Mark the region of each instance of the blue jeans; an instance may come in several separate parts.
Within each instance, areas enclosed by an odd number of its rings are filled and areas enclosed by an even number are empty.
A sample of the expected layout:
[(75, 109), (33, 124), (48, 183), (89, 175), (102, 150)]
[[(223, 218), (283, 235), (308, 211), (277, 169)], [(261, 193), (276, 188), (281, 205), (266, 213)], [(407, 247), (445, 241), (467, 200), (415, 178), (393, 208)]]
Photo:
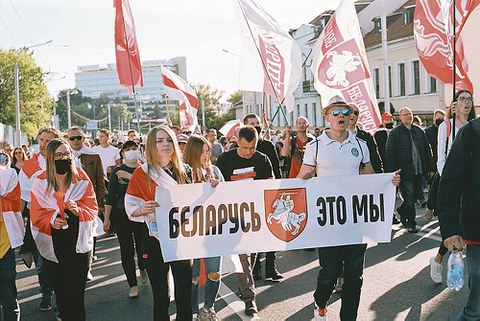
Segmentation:
[(52, 297), (53, 291), (53, 281), (49, 270), (45, 266), (43, 257), (40, 254), (37, 248), (34, 249), (33, 255), (35, 266), (39, 281), (40, 291), (43, 297)]
[(344, 282), (343, 288), (341, 296), (342, 301), (340, 313), (340, 317), (342, 321), (356, 320), (360, 297), (361, 289), (363, 282), (364, 257), (367, 245), (365, 244), (351, 245), (319, 248), (319, 258), (321, 265), (318, 277), (316, 290), (314, 294), (314, 299), (318, 306), (322, 308), (326, 307), (328, 301), (335, 287), (337, 279), (343, 274)]
[[(220, 275), (221, 257), (213, 257), (204, 259), (205, 267), (205, 272), (207, 276), (205, 287), (205, 299), (204, 308), (208, 309), (214, 306), (215, 300), (219, 290), (220, 286)], [(198, 292), (198, 282), (200, 274), (200, 259), (195, 259), (192, 268), (192, 313), (199, 313)], [(219, 277), (215, 280), (213, 276), (208, 275), (212, 273), (217, 273)]]
[(461, 312), (457, 318), (457, 321), (476, 321), (480, 320), (480, 245), (467, 245), (467, 257), (466, 261), (469, 274), (468, 286), (470, 291), (466, 306)]
[(5, 321), (20, 321), (20, 308), (18, 304), (17, 297), (17, 291), (15, 282), (16, 278), (16, 267), (14, 250), (10, 248), (2, 259), (0, 259), (0, 304), (3, 308), (3, 319), (0, 314), (0, 319)]
[(421, 186), (422, 175), (415, 175), (410, 178), (406, 178), (402, 177), (400, 187), (402, 194), (404, 200), (402, 205), (398, 209), (398, 213), (400, 214), (402, 223), (403, 224), (408, 227), (416, 227), (416, 223), (415, 219), (416, 215), (415, 205), (414, 204), (418, 193), (417, 189)]

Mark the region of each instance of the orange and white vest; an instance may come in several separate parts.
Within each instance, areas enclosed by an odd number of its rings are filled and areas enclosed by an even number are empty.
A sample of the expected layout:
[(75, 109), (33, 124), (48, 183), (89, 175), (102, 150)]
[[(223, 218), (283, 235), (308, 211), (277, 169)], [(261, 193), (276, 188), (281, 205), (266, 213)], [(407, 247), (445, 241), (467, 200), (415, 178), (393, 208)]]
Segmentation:
[(20, 187), (16, 172), (13, 168), (2, 166), (0, 166), (0, 195), (2, 203), (3, 220), (5, 224), (12, 249), (21, 246), (23, 242), (25, 231), (24, 221), (21, 214), (20, 195)]

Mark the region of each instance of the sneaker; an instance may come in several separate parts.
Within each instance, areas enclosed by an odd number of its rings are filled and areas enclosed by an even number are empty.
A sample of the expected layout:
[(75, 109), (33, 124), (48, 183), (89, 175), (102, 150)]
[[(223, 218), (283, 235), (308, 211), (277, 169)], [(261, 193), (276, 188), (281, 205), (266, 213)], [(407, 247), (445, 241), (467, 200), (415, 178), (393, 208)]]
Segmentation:
[(211, 321), (218, 321), (218, 318), (215, 311), (213, 307), (212, 307), (208, 309), (208, 310), (204, 308), (200, 311), (200, 320)]
[(279, 273), (277, 269), (275, 268), (271, 271), (266, 272), (265, 276), (266, 280), (270, 280), (277, 281), (283, 278), (283, 275)]
[(430, 222), (433, 218), (433, 210), (432, 210), (427, 207), (425, 211), (425, 216)]
[(200, 316), (198, 313), (194, 313), (192, 317), (192, 321), (201, 321)]
[(413, 227), (408, 227), (407, 229), (408, 233), (412, 234), (417, 233), (419, 232), (418, 228), (415, 226), (411, 226)]
[(135, 286), (134, 286), (130, 288), (128, 296), (130, 298), (138, 298), (138, 288)]
[(40, 311), (50, 311), (52, 308), (52, 299), (53, 298), (45, 296), (47, 297), (42, 297), (40, 304)]
[(434, 257), (431, 257), (430, 260), (430, 274), (431, 278), (435, 283), (440, 284), (442, 283), (443, 279), (443, 274), (442, 276), (443, 269), (443, 265), (440, 263), (436, 262)]
[(344, 278), (343, 277), (339, 277), (337, 280), (336, 286), (335, 287), (335, 291), (337, 292), (341, 292), (343, 289), (344, 282)]
[(325, 308), (319, 308), (315, 302), (314, 307), (314, 321), (324, 321), (328, 320), (326, 318), (327, 309)]
[(256, 313), (258, 313), (258, 308), (257, 310), (256, 302), (254, 301), (249, 301), (245, 302), (245, 314), (248, 315), (252, 316), (253, 315)]
[(144, 269), (140, 269), (140, 280), (142, 284), (146, 284), (148, 280), (148, 276), (146, 270)]
[(91, 271), (88, 271), (87, 276), (87, 282), (93, 281), (93, 278), (94, 280), (92, 273), (91, 275)]

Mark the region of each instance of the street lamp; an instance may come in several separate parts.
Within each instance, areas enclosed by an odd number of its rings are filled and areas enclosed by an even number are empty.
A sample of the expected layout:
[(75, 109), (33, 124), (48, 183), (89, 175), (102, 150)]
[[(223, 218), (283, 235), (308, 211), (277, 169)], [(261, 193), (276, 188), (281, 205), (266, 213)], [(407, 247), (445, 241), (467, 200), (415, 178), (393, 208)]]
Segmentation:
[(69, 129), (71, 126), (71, 108), (70, 99), (70, 95), (74, 95), (78, 94), (78, 91), (76, 89), (70, 90), (72, 89), (68, 89), (66, 90), (67, 106), (67, 124)]
[(27, 47), (20, 49), (15, 61), (14, 72), (15, 97), (16, 117), (16, 134), (17, 132), (15, 145), (17, 146), (21, 146), (21, 140), (20, 117), (20, 105), (19, 82), (19, 75), (18, 60), (22, 52), (29, 49), (36, 47), (41, 46), (48, 44), (52, 42), (52, 40), (49, 40), (49, 41), (42, 43), (37, 44)]

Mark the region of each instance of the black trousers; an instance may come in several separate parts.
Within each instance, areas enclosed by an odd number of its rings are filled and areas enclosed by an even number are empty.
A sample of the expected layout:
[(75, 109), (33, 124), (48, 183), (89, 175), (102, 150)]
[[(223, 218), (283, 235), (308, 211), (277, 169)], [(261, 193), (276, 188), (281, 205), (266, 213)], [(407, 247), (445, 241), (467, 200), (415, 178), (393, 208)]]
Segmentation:
[(124, 209), (116, 209), (115, 212), (114, 227), (116, 231), (120, 247), (121, 259), (123, 269), (127, 278), (127, 281), (130, 287), (137, 285), (136, 270), (135, 261), (134, 256), (135, 258), (135, 251), (137, 255), (138, 268), (142, 270), (145, 269), (144, 261), (142, 256), (143, 252), (143, 223), (134, 222), (129, 220)]
[(170, 267), (172, 271), (175, 286), (174, 290), (177, 313), (176, 321), (192, 321), (191, 295), (192, 281), (192, 260), (187, 260), (177, 261), (166, 263), (164, 262), (159, 242), (155, 237), (149, 236), (147, 227), (144, 223), (144, 258), (145, 266), (147, 270), (152, 289), (154, 300), (154, 310), (153, 321), (170, 321), (169, 310), (170, 299), (168, 293), (168, 272)]

